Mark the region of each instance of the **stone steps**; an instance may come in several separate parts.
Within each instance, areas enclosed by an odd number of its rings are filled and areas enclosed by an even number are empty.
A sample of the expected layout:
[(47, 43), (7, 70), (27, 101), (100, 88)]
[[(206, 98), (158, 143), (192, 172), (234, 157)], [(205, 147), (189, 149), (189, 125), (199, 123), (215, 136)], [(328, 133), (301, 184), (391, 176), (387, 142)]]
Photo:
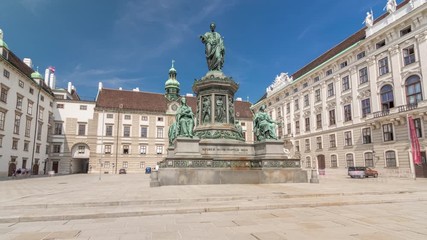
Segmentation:
[(427, 201), (427, 192), (419, 191), (389, 191), (387, 192), (367, 192), (345, 193), (313, 194), (297, 194), (289, 195), (279, 192), (261, 196), (211, 197), (203, 198), (136, 200), (99, 202), (62, 203), (19, 205), (1, 206), (0, 217), (0, 223), (47, 221), (83, 219), (110, 218), (160, 215), (171, 214), (182, 214), (216, 212), (281, 209), (292, 208), (300, 208), (330, 206), (359, 205), (423, 201)]

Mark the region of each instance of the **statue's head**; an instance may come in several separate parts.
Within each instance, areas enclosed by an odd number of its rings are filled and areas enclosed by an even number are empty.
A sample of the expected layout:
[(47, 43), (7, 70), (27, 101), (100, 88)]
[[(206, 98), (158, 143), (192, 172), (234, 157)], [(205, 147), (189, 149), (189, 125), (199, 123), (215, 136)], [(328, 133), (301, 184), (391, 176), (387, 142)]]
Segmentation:
[(261, 106), (260, 109), (261, 113), (262, 111), (263, 113), (266, 108), (266, 105), (265, 104)]
[(181, 103), (184, 105), (186, 105), (186, 98), (184, 97), (181, 98)]
[(216, 27), (215, 23), (213, 21), (210, 25), (210, 28), (212, 32), (214, 32)]

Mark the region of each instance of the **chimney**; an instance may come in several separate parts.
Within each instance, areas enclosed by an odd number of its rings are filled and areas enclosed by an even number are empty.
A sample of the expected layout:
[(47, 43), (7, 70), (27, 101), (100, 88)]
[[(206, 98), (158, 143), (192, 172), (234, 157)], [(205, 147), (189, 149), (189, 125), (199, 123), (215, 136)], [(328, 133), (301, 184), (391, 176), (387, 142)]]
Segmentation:
[(187, 92), (186, 97), (193, 97), (193, 94), (192, 93), (188, 93)]
[(99, 82), (98, 87), (98, 91), (101, 91), (103, 87), (103, 86), (102, 82)]
[(50, 72), (49, 68), (48, 67), (45, 71), (45, 77), (44, 78), (45, 84), (49, 86)]
[(135, 92), (139, 92), (139, 87), (135, 88), (132, 90)]
[(242, 98), (241, 97), (237, 97), (236, 100), (237, 101), (242, 101)]
[(52, 72), (50, 76), (49, 85), (49, 86), (51, 89), (55, 89), (56, 85), (56, 77), (54, 72)]
[(32, 60), (29, 58), (24, 58), (23, 61), (28, 67), (33, 68)]
[(71, 95), (72, 87), (72, 83), (70, 82), (68, 82), (68, 86), (67, 89), (68, 93), (70, 93)]
[(119, 87), (119, 90), (122, 90), (122, 87)]

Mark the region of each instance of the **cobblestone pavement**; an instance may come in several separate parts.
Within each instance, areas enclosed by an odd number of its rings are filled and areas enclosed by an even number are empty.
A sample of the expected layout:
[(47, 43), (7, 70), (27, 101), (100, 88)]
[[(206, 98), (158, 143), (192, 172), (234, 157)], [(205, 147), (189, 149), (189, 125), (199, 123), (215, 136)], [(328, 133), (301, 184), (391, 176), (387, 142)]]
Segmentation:
[(424, 223), (427, 212), (427, 179), (414, 180), (390, 178), (350, 179), (342, 171), (320, 177), (320, 184), (222, 185), (194, 186), (169, 186), (157, 188), (149, 188), (149, 176), (133, 174), (121, 175), (102, 175), (100, 181), (98, 175), (73, 175), (0, 181), (0, 239), (32, 240), (49, 239), (231, 239), (385, 239), (427, 239), (427, 228)]

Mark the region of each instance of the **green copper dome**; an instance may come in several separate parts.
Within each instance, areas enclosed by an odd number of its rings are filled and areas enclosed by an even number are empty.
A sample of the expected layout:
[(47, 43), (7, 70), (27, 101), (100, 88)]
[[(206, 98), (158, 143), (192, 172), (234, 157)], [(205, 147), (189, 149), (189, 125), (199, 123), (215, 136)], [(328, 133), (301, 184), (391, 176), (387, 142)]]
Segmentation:
[(43, 76), (37, 71), (36, 71), (31, 74), (31, 78), (36, 79), (43, 79)]
[(175, 68), (174, 67), (174, 60), (172, 60), (172, 66), (169, 71), (169, 78), (165, 83), (165, 89), (172, 88), (179, 88), (180, 86), (180, 84), (176, 78), (177, 73)]

